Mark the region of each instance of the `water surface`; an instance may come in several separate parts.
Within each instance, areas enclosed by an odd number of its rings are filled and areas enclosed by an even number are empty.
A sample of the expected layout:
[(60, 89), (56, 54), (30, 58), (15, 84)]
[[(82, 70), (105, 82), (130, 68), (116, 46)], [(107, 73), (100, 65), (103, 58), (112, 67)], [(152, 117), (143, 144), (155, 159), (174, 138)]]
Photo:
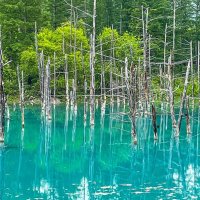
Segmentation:
[(89, 111), (86, 124), (83, 119), (83, 106), (79, 104), (77, 113), (74, 113), (72, 108), (66, 109), (66, 106), (57, 106), (52, 112), (52, 121), (46, 121), (42, 115), (39, 107), (35, 106), (26, 108), (25, 115), (25, 128), (22, 132), (20, 120), (20, 112), (18, 108), (14, 111), (12, 108), (10, 119), (6, 121), (5, 139), (6, 147), (0, 149), (0, 199), (4, 200), (17, 199), (76, 199), (80, 200), (99, 199), (149, 199), (197, 199), (200, 195), (200, 185), (199, 136), (200, 130), (198, 122), (198, 116), (194, 111), (191, 121), (192, 134), (191, 137), (187, 137), (184, 119), (179, 141), (171, 139), (171, 123), (168, 115), (159, 115), (157, 120), (158, 124), (159, 139), (156, 144), (153, 139), (153, 134), (151, 124), (151, 119), (141, 117), (137, 119), (138, 146), (133, 146), (130, 131), (131, 127), (127, 116), (123, 116), (118, 112), (123, 112), (123, 108), (114, 108), (113, 113), (109, 106), (106, 109), (105, 115), (101, 115), (101, 110), (97, 107), (95, 115), (95, 128), (89, 127)]

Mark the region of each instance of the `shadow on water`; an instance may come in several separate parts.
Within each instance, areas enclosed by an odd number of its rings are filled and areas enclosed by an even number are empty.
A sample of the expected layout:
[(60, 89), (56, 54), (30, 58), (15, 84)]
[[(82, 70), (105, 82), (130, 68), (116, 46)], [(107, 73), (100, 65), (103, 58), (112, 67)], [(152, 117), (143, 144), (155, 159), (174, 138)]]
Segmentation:
[[(185, 129), (185, 123), (181, 128), (181, 136), (179, 140), (171, 137), (171, 124), (168, 115), (164, 115), (158, 116), (158, 131), (159, 137), (158, 141), (154, 142), (151, 119), (140, 116), (137, 120), (138, 146), (133, 145), (130, 133), (131, 127), (128, 116), (121, 114), (125, 112), (125, 107), (118, 107), (114, 105), (109, 105), (104, 112), (98, 107), (95, 113), (95, 126), (91, 128), (88, 116), (84, 122), (84, 107), (79, 105), (76, 113), (72, 107), (58, 106), (52, 109), (52, 120), (50, 121), (42, 114), (39, 107), (31, 107), (26, 109), (25, 118), (25, 129), (21, 131), (19, 110), (10, 112), (10, 121), (6, 127), (5, 147), (0, 148), (0, 199), (78, 199), (82, 200), (97, 199), (191, 199), (197, 199), (200, 194), (199, 140), (199, 116), (194, 111), (191, 125), (193, 132), (188, 138)], [(87, 114), (89, 116), (89, 110)]]

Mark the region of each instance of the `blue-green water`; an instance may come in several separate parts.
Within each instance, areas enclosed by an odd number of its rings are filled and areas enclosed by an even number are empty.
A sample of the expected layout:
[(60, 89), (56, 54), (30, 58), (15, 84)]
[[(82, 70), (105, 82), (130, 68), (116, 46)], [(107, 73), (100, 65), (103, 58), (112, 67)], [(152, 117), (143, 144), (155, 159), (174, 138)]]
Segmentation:
[(127, 117), (116, 114), (120, 110), (114, 109), (113, 115), (110, 111), (109, 106), (106, 110), (105, 116), (101, 118), (101, 113), (100, 108), (96, 110), (95, 122), (96, 122), (94, 130), (89, 127), (89, 115), (85, 127), (83, 120), (83, 106), (78, 107), (77, 116), (69, 107), (69, 111), (63, 106), (58, 106), (52, 113), (52, 121), (46, 122), (41, 115), (41, 111), (39, 107), (27, 107), (25, 113), (25, 129), (23, 133), (21, 130), (20, 113), (18, 108), (15, 112), (11, 109), (10, 121), (6, 121), (5, 139), (6, 137), (6, 147), (0, 149), (0, 199), (6, 200), (15, 199), (76, 199), (80, 200), (99, 199), (149, 199), (198, 199), (200, 196), (200, 162), (199, 137), (200, 129), (198, 125), (198, 119), (194, 112), (194, 118), (191, 122), (192, 134), (189, 139), (186, 134), (185, 121), (183, 123), (180, 140), (179, 141), (171, 140), (171, 124), (169, 116), (166, 115), (158, 116), (159, 131), (159, 139), (157, 143), (154, 143), (151, 123), (151, 119), (140, 118), (137, 120), (138, 146), (132, 144), (130, 132), (130, 125)]

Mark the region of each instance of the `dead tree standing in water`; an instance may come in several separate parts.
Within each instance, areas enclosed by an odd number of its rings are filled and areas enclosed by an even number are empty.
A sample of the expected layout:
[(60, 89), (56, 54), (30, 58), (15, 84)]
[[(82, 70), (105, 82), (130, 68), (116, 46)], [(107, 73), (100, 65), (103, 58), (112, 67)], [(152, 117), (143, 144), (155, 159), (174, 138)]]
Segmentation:
[(137, 144), (136, 126), (135, 124), (136, 116), (136, 103), (134, 98), (133, 97), (134, 92), (132, 91), (134, 87), (135, 86), (130, 84), (133, 83), (133, 80), (129, 80), (133, 78), (134, 78), (134, 74), (131, 74), (133, 72), (133, 68), (130, 73), (131, 75), (132, 76), (129, 76), (128, 67), (128, 60), (126, 57), (125, 62), (125, 80), (127, 91), (128, 100), (130, 109), (130, 116), (132, 124), (132, 132), (133, 140), (134, 144)]
[(20, 72), (19, 65), (17, 65), (17, 75), (18, 79), (19, 95), (20, 99), (19, 103), (20, 101), (21, 114), (22, 124), (22, 128), (24, 128), (24, 85), (23, 78), (24, 80), (23, 75), (23, 71), (22, 71), (20, 76)]
[(66, 92), (65, 90), (66, 96), (66, 103), (68, 106), (69, 102), (69, 85), (68, 80), (69, 82), (68, 78), (69, 80), (68, 73), (68, 58), (66, 53), (65, 55), (65, 88)]
[(189, 106), (189, 98), (187, 95), (186, 100), (186, 116), (187, 130), (187, 134), (191, 134), (191, 130), (190, 121)]
[(158, 138), (157, 130), (156, 119), (156, 111), (155, 106), (156, 105), (152, 104), (152, 119), (154, 134), (154, 139), (157, 140)]
[(183, 110), (185, 102), (187, 99), (186, 95), (187, 91), (188, 83), (189, 75), (191, 66), (191, 62), (189, 60), (188, 64), (185, 78), (184, 88), (181, 101), (179, 115), (178, 122), (177, 131), (176, 135), (177, 134), (178, 137), (179, 135), (180, 130), (183, 114)]
[[(95, 78), (94, 69), (94, 65), (93, 61), (94, 63), (92, 56), (93, 58), (93, 49), (91, 44), (90, 60), (90, 71), (91, 75), (90, 88), (90, 124), (93, 125), (94, 125), (94, 120), (95, 104), (94, 106), (95, 102), (95, 91), (94, 87), (95, 89), (94, 83), (95, 85)], [(91, 35), (91, 40), (93, 40), (93, 38)]]
[(177, 125), (175, 116), (174, 105), (174, 98), (173, 91), (172, 80), (172, 76), (171, 71), (172, 63), (171, 56), (169, 57), (168, 66), (168, 75), (167, 73), (168, 81), (168, 86), (169, 98), (170, 110), (172, 122), (172, 127), (174, 131), (174, 135), (175, 133), (175, 129), (176, 131)]
[(44, 57), (43, 50), (40, 54), (40, 68), (39, 73), (40, 73), (42, 74), (38, 76), (42, 77), (40, 79), (40, 88), (41, 102), (41, 106), (43, 111), (44, 109)]
[(54, 99), (53, 104), (54, 102), (54, 107), (55, 109), (56, 99), (56, 54), (54, 51)]
[(50, 81), (50, 58), (48, 58), (48, 59), (44, 75), (44, 99), (43, 106), (45, 110), (45, 113), (48, 119), (51, 120), (51, 96)]
[(4, 126), (5, 110), (5, 96), (4, 92), (3, 79), (3, 58), (1, 46), (1, 40), (0, 43), (0, 142), (4, 142)]
[(23, 72), (22, 70), (21, 77), (21, 86), (22, 84), (21, 90), (22, 88), (21, 93), (21, 105), (22, 119), (22, 127), (23, 129), (25, 124), (24, 119), (24, 77)]
[(178, 122), (177, 122), (175, 117), (174, 102), (173, 88), (172, 83), (171, 67), (172, 67), (171, 59), (171, 55), (169, 58), (168, 65), (168, 76), (167, 74), (168, 80), (168, 84), (169, 100), (170, 108), (172, 123), (174, 134), (175, 137), (179, 137), (181, 124), (183, 114), (182, 112), (186, 98), (186, 95), (188, 84), (189, 75), (191, 64), (190, 60), (188, 63), (185, 79), (184, 89), (183, 91), (181, 103), (180, 108)]
[(142, 20), (143, 36), (143, 59), (144, 75), (144, 85), (145, 101), (145, 112), (147, 113), (149, 105), (149, 95), (148, 80), (148, 76), (149, 76), (147, 68), (147, 58), (148, 42), (148, 18), (149, 9), (144, 10), (144, 8), (142, 5)]
[(90, 67), (91, 75), (90, 92), (90, 100), (91, 98), (90, 107), (90, 124), (93, 125), (94, 125), (94, 119), (95, 105), (95, 74), (94, 70), (95, 64), (95, 59), (96, 55), (95, 48), (96, 32), (96, 0), (94, 0), (93, 15), (93, 33), (91, 37), (91, 43), (90, 60)]

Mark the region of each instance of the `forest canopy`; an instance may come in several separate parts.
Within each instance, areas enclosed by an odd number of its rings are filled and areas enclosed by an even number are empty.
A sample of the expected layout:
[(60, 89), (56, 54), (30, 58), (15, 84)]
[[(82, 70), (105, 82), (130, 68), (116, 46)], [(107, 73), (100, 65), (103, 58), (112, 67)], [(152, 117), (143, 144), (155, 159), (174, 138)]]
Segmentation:
[[(89, 70), (90, 34), (92, 30), (92, 20), (93, 0), (75, 0), (71, 1), (67, 0), (0, 0), (0, 20), (2, 36), (2, 44), (5, 61), (11, 61), (11, 63), (5, 67), (5, 87), (7, 95), (15, 95), (17, 88), (16, 67), (18, 64), (25, 74), (25, 85), (30, 96), (34, 92), (39, 93), (39, 83), (38, 76), (37, 57), (35, 47), (35, 40), (37, 34), (38, 46), (38, 51), (44, 53), (46, 62), (48, 57), (50, 57), (52, 71), (53, 63), (56, 63), (56, 71), (59, 72), (64, 72), (64, 54), (67, 54), (70, 76), (72, 77), (75, 63), (78, 71), (83, 73), (78, 73), (78, 77), (79, 84), (83, 85), (84, 74), (89, 77)], [(163, 58), (163, 48), (165, 36), (165, 31), (167, 26), (167, 37), (169, 42), (167, 45), (168, 56), (172, 48), (173, 26), (173, 22), (174, 8), (176, 12), (175, 49), (174, 53), (176, 61), (187, 59), (190, 46), (190, 41), (193, 41), (193, 51), (197, 52), (197, 43), (200, 38), (199, 30), (200, 20), (200, 2), (197, 0), (141, 0), (136, 0), (132, 1), (126, 0), (116, 0), (112, 1), (104, 0), (98, 0), (97, 5), (96, 28), (97, 35), (96, 38), (97, 41), (96, 72), (100, 72), (101, 54), (101, 42), (103, 51), (105, 65), (105, 69), (109, 68), (110, 63), (115, 61), (109, 58), (114, 53), (117, 60), (116, 66), (116, 70), (120, 71), (122, 66), (121, 61), (124, 61), (125, 56), (130, 57), (137, 63), (142, 54), (143, 49), (142, 44), (142, 7), (145, 8), (145, 17), (148, 7), (148, 33), (152, 40), (151, 53), (154, 62), (160, 62)], [(57, 73), (57, 78), (58, 92), (61, 93), (64, 89), (64, 77), (61, 73)], [(100, 83), (100, 79), (97, 74), (96, 81), (97, 89)], [(111, 48), (115, 48), (115, 52), (111, 52)], [(54, 52), (57, 58), (54, 61)], [(109, 79), (109, 73), (105, 76)], [(82, 91), (84, 87), (78, 89)], [(70, 79), (70, 88), (72, 84)], [(179, 73), (181, 69), (177, 69)]]

